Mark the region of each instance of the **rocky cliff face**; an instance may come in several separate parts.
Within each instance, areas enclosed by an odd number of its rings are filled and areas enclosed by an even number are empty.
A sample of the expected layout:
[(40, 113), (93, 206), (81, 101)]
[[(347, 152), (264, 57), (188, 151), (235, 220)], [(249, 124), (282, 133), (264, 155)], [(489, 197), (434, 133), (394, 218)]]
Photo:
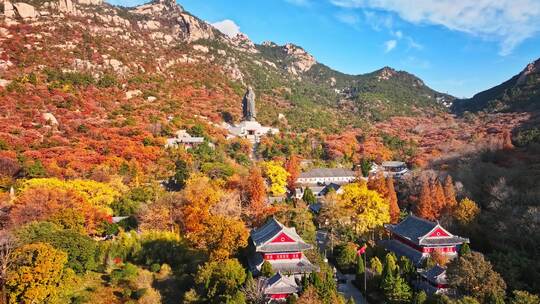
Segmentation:
[[(131, 91), (142, 90), (141, 85), (135, 86), (129, 81), (149, 78), (172, 86), (176, 92), (168, 92), (169, 96), (187, 95), (196, 86), (198, 90), (216, 90), (232, 92), (252, 84), (255, 90), (266, 90), (258, 94), (263, 104), (272, 105), (259, 113), (271, 121), (272, 106), (276, 106), (286, 114), (290, 112), (288, 119), (291, 123), (306, 124), (305, 112), (312, 112), (314, 119), (307, 120), (316, 122), (321, 113), (337, 112), (347, 122), (367, 116), (380, 118), (390, 115), (418, 112), (416, 108), (437, 108), (436, 93), (419, 81), (413, 82), (390, 68), (364, 75), (346, 75), (319, 64), (314, 57), (301, 47), (293, 44), (278, 45), (268, 41), (259, 46), (242, 33), (230, 38), (207, 23), (190, 14), (173, 0), (157, 0), (132, 8), (117, 7), (98, 0), (1, 0), (2, 9), (0, 13), (0, 87), (5, 87), (22, 75), (29, 73), (42, 73), (47, 70), (89, 74), (97, 81), (105, 75), (116, 77), (124, 95)], [(224, 109), (218, 101), (211, 106), (206, 105), (204, 114), (209, 115)], [(378, 111), (385, 115), (367, 115), (371, 111)], [(157, 90), (165, 92), (161, 86)]]
[(54, 0), (40, 3), (12, 2), (8, 0), (4, 0), (3, 4), (4, 8), (3, 18), (6, 24), (15, 24), (23, 22), (48, 22), (69, 16), (88, 18), (93, 18), (103, 21), (103, 27), (120, 27), (150, 31), (160, 33), (149, 35), (153, 38), (163, 40), (168, 43), (175, 41), (191, 42), (201, 39), (210, 39), (215, 37), (216, 30), (210, 25), (187, 13), (173, 0), (156, 0), (147, 4), (128, 9), (117, 8), (107, 4), (100, 0)]
[(292, 60), (292, 64), (288, 67), (289, 73), (296, 75), (308, 71), (311, 67), (317, 63), (314, 57), (310, 54), (300, 47), (290, 43), (283, 46), (283, 50)]
[(535, 74), (540, 74), (540, 59), (537, 60), (527, 65), (527, 66), (519, 75), (519, 79), (518, 77), (516, 85), (522, 85), (526, 83), (528, 78)]

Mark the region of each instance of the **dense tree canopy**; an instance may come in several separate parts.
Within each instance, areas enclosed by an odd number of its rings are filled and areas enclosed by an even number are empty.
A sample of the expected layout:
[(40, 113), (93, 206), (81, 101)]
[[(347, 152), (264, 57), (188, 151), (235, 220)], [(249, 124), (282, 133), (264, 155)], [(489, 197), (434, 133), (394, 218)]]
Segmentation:
[(64, 266), (67, 261), (66, 254), (50, 245), (43, 243), (25, 244), (13, 252), (13, 265), (7, 276), (6, 286), (9, 293), (8, 303), (50, 303), (54, 298), (58, 291), (57, 289), (61, 283)]
[(499, 274), (493, 270), (490, 262), (485, 260), (483, 255), (473, 251), (472, 253), (461, 256), (455, 259), (448, 264), (447, 275), (447, 279), (450, 285), (458, 290), (461, 294), (471, 296), (483, 301), (487, 299), (492, 292), (498, 295), (504, 295), (506, 287), (506, 284)]
[(389, 203), (380, 196), (377, 192), (369, 190), (368, 189), (365, 183), (353, 183), (343, 187), (343, 194), (340, 195), (339, 200), (340, 207), (348, 211), (348, 218), (356, 233), (362, 234), (372, 229), (382, 227), (383, 224), (390, 222)]

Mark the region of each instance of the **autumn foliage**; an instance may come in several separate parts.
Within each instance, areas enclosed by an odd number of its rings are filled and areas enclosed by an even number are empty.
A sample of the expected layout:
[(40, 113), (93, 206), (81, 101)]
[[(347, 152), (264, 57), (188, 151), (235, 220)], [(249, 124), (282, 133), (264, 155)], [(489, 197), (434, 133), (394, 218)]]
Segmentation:
[(438, 178), (431, 179), (431, 180), (426, 177), (422, 177), (419, 199), (415, 207), (415, 211), (417, 215), (423, 218), (434, 221), (439, 219), (444, 215), (449, 215), (453, 214), (457, 205), (455, 192), (451, 176), (447, 176), (443, 186)]
[(12, 225), (17, 226), (34, 221), (45, 220), (55, 217), (65, 210), (72, 210), (84, 217), (85, 228), (88, 233), (92, 234), (96, 232), (100, 223), (109, 219), (110, 215), (92, 204), (83, 196), (75, 190), (67, 189), (60, 189), (53, 187), (37, 186), (28, 189), (22, 192), (15, 202), (10, 212), (11, 216)]
[(367, 185), (370, 190), (376, 191), (379, 195), (387, 200), (389, 204), (389, 208), (391, 223), (395, 224), (399, 221), (400, 213), (400, 209), (398, 203), (397, 192), (396, 194), (395, 188), (394, 181), (392, 177), (384, 178), (382, 173), (370, 178)]

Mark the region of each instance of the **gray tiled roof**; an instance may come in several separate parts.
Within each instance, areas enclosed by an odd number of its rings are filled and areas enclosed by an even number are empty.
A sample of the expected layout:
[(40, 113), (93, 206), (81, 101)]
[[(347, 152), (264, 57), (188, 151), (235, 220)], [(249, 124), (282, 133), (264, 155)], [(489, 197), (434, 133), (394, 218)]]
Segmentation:
[(432, 222), (415, 216), (411, 214), (401, 222), (396, 225), (387, 225), (388, 230), (409, 240), (416, 244), (426, 246), (433, 246), (456, 245), (469, 241), (468, 239), (452, 235), (450, 237), (430, 238), (421, 239), (438, 226), (440, 227), (438, 223)]
[(437, 293), (438, 289), (427, 282), (426, 281), (416, 280), (417, 281), (413, 281), (413, 284), (417, 289), (422, 290), (427, 294), (430, 295)]
[(421, 265), (423, 261), (423, 254), (418, 251), (398, 241), (394, 240), (381, 240), (378, 244), (386, 249), (395, 253), (399, 257), (404, 256), (410, 259), (417, 267)]
[(419, 244), (419, 238), (424, 236), (436, 227), (437, 225), (436, 223), (420, 218), (413, 215), (409, 215), (409, 216), (399, 223), (395, 225), (389, 225), (387, 226), (390, 231), (403, 237), (408, 239), (417, 244)]
[(437, 265), (432, 268), (422, 273), (422, 276), (431, 282), (436, 283), (442, 284), (446, 284), (446, 279), (444, 276), (440, 278), (438, 277), (440, 276), (446, 272), (446, 269), (443, 268), (438, 265)]
[(405, 166), (407, 165), (403, 162), (399, 161), (386, 161), (382, 163), (383, 168), (384, 167), (400, 167)]
[(342, 168), (316, 168), (309, 171), (301, 173), (299, 177), (300, 178), (311, 178), (332, 177), (348, 177), (355, 176), (355, 172), (354, 171)]
[(293, 273), (297, 274), (302, 273), (310, 273), (318, 270), (318, 267), (314, 265), (304, 256), (299, 260), (284, 260), (272, 261), (270, 262), (274, 271), (278, 271), (284, 273)]
[(283, 275), (279, 272), (272, 277), (268, 279), (266, 287), (264, 293), (267, 294), (290, 294), (299, 292), (300, 289), (295, 280), (294, 277)]
[(420, 243), (422, 245), (431, 246), (431, 245), (435, 246), (452, 245), (456, 245), (464, 243), (469, 242), (469, 239), (460, 237), (458, 236), (451, 236), (453, 237), (437, 238), (426, 238), (421, 240)]
[(332, 190), (337, 192), (342, 186), (335, 183), (331, 183), (327, 185), (326, 185), (322, 191), (321, 190), (321, 195), (323, 196), (327, 194)]
[[(295, 229), (286, 227), (274, 218), (270, 218), (262, 227), (251, 230), (251, 240), (256, 249), (257, 252), (282, 252), (301, 251), (313, 248), (308, 244), (297, 234)], [(280, 234), (282, 232), (283, 232), (293, 239), (295, 243), (269, 243), (272, 239)]]

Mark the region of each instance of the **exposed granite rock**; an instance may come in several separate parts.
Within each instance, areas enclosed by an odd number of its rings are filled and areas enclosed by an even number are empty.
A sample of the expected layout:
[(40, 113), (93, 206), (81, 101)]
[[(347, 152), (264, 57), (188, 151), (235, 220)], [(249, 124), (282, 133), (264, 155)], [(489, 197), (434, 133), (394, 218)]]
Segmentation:
[(159, 29), (161, 25), (160, 22), (153, 20), (147, 20), (149, 21), (140, 22), (138, 23), (140, 28), (147, 30), (157, 30)]
[(20, 2), (12, 4), (15, 10), (15, 11), (20, 18), (24, 20), (36, 19), (39, 15), (36, 9), (31, 5), (26, 3)]
[(10, 1), (5, 0), (3, 1), (4, 7), (4, 16), (8, 19), (12, 19), (16, 17), (14, 8)]
[(521, 85), (526, 83), (529, 75), (536, 73), (540, 73), (540, 59), (527, 65), (527, 66), (521, 73), (517, 81), (516, 85)]
[(126, 99), (128, 99), (128, 100), (138, 96), (142, 95), (142, 91), (137, 89), (138, 90), (131, 90), (126, 92), (125, 95), (126, 95)]
[(58, 121), (55, 116), (51, 113), (43, 113), (42, 116), (46, 123), (52, 126), (56, 126), (59, 125)]
[(201, 45), (193, 45), (193, 49), (203, 53), (207, 53), (209, 52), (209, 48), (205, 46)]
[(79, 4), (86, 5), (101, 5), (103, 4), (103, 0), (77, 0), (78, 5)]
[(254, 43), (250, 40), (248, 36), (242, 33), (240, 33), (235, 36), (236, 37), (230, 38), (230, 42), (239, 49), (239, 50), (244, 51), (251, 53), (258, 53), (258, 51), (256, 48)]
[(169, 13), (179, 13), (183, 12), (183, 8), (177, 4), (175, 0), (157, 0), (152, 2), (135, 7), (132, 12), (137, 14), (151, 16), (155, 16), (160, 14)]
[(311, 67), (317, 63), (314, 57), (303, 49), (295, 45), (289, 43), (284, 46), (283, 47), (284, 52), (288, 55), (294, 59), (294, 61), (291, 66), (289, 66), (288, 70), (290, 73), (296, 75), (308, 71)]
[(58, 0), (58, 9), (61, 13), (62, 12), (70, 14), (76, 14), (77, 12), (77, 11), (71, 0)]
[(186, 13), (181, 13), (179, 20), (179, 25), (181, 29), (184, 34), (184, 38), (189, 42), (193, 42), (202, 39), (209, 39), (214, 38), (214, 34), (213, 27), (207, 23), (200, 20)]
[(10, 80), (2, 79), (0, 79), (0, 87), (7, 87), (11, 82)]
[(384, 80), (388, 80), (397, 73), (396, 72), (394, 69), (388, 67), (384, 67), (377, 76), (377, 80), (379, 81)]

